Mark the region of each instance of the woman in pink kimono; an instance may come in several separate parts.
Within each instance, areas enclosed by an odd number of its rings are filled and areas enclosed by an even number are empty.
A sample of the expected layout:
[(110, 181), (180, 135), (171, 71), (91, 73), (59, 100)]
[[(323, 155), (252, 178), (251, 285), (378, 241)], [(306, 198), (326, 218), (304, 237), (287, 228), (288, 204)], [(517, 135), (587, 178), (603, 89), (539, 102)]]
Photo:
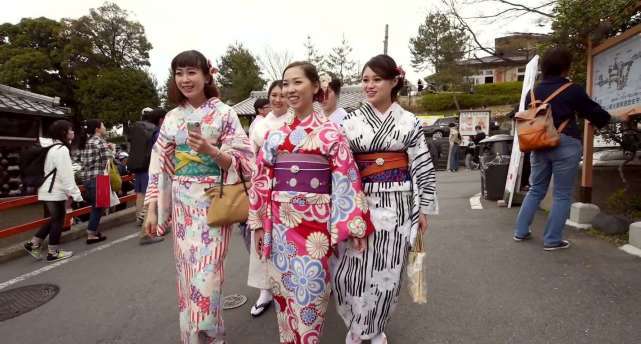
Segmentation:
[(222, 301), (223, 265), (230, 237), (231, 226), (213, 227), (207, 224), (207, 212), (211, 201), (205, 192), (208, 188), (218, 185), (222, 177), (224, 185), (238, 183), (240, 173), (250, 176), (255, 166), (252, 148), (235, 112), (217, 98), (218, 91), (213, 83), (208, 60), (198, 51), (187, 51), (175, 56), (171, 65), (173, 79), (169, 89), (169, 100), (180, 105), (167, 114), (152, 153), (149, 171), (149, 184), (146, 196), (148, 211), (145, 227), (147, 234), (154, 236), (172, 229), (174, 234), (174, 252), (176, 261), (181, 343), (224, 343), (224, 329), (222, 315)]
[(319, 343), (331, 288), (329, 268), (329, 259), (337, 243), (350, 239), (357, 250), (361, 250), (365, 242), (364, 238), (373, 230), (357, 167), (346, 139), (338, 126), (313, 110), (313, 101), (322, 97), (318, 74), (314, 66), (305, 62), (295, 62), (284, 69), (283, 90), (295, 115), (280, 129), (270, 131), (258, 154), (257, 169), (250, 192), (250, 210), (248, 223), (255, 232), (256, 250), (266, 259), (270, 260), (269, 273), (277, 314), (281, 343)]

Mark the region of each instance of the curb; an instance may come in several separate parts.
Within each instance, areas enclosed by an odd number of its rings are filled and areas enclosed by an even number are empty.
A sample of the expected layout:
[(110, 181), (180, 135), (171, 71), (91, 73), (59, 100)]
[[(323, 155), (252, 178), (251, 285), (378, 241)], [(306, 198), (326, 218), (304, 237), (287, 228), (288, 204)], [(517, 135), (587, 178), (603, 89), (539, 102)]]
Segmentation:
[[(100, 228), (101, 232), (127, 223), (134, 222), (136, 209), (134, 206), (102, 217), (100, 223)], [(88, 226), (88, 222), (84, 222), (84, 223), (73, 225), (70, 230), (62, 233), (60, 240), (61, 243), (64, 243), (80, 239), (86, 237), (86, 231)], [(0, 249), (0, 263), (2, 263), (28, 255), (28, 254), (24, 249), (22, 243), (5, 248)]]

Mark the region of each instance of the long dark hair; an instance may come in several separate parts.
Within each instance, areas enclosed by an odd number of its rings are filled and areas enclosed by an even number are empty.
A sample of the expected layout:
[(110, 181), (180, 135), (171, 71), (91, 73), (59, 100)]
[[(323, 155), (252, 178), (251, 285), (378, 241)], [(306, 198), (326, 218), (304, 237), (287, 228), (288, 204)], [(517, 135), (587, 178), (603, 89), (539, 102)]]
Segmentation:
[(80, 136), (79, 143), (79, 149), (85, 149), (87, 141), (94, 135), (96, 130), (102, 126), (103, 121), (99, 119), (87, 119), (82, 125), (82, 132)]
[(68, 148), (70, 148), (70, 143), (67, 137), (69, 132), (73, 127), (72, 123), (66, 120), (57, 120), (51, 124), (48, 129), (48, 135), (54, 140), (58, 140), (62, 142)]
[(205, 77), (209, 77), (205, 84), (204, 93), (207, 99), (214, 97), (219, 97), (219, 92), (210, 73), (211, 66), (205, 56), (197, 50), (188, 50), (181, 53), (174, 57), (171, 63), (171, 79), (168, 86), (168, 100), (172, 103), (182, 105), (188, 100), (177, 87), (175, 79), (175, 73), (178, 68), (191, 67), (200, 69)]
[(302, 69), (306, 77), (306, 78), (310, 80), (312, 84), (319, 86), (319, 90), (314, 94), (313, 100), (320, 102), (324, 99), (324, 93), (320, 85), (320, 77), (316, 68), (313, 64), (305, 61), (298, 61), (290, 64), (284, 69), (283, 74), (283, 78), (284, 80), (284, 75), (287, 70), (296, 67), (298, 67)]
[(397, 85), (392, 88), (391, 93), (391, 98), (393, 102), (397, 99), (398, 93), (404, 84), (404, 79), (401, 75), (401, 72), (396, 63), (390, 56), (381, 54), (374, 57), (369, 60), (364, 66), (362, 70), (361, 76), (367, 67), (373, 70), (377, 75), (386, 80), (391, 80), (398, 79)]

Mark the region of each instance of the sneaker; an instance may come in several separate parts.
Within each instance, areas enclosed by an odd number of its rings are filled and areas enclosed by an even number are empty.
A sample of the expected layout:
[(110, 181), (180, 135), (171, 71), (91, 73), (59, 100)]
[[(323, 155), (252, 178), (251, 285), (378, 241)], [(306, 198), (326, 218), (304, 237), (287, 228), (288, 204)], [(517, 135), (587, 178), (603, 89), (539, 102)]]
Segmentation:
[(533, 237), (532, 236), (531, 232), (528, 232), (525, 236), (521, 237), (515, 234), (513, 237), (514, 241), (519, 242), (527, 240), (529, 240)]
[(48, 253), (46, 258), (48, 262), (52, 262), (61, 260), (69, 258), (74, 255), (72, 251), (58, 250), (56, 250), (56, 252), (52, 254), (53, 253)]
[(547, 251), (552, 251), (556, 250), (569, 248), (571, 246), (570, 242), (566, 240), (562, 240), (559, 244), (552, 246), (550, 246), (544, 245), (544, 250)]
[(147, 245), (157, 243), (164, 241), (165, 238), (163, 237), (155, 236), (153, 237), (146, 235), (142, 237), (141, 236), (139, 243), (141, 245)]
[(28, 253), (36, 259), (38, 260), (42, 259), (41, 249), (41, 245), (35, 245), (30, 241), (26, 243), (25, 243), (23, 247)]

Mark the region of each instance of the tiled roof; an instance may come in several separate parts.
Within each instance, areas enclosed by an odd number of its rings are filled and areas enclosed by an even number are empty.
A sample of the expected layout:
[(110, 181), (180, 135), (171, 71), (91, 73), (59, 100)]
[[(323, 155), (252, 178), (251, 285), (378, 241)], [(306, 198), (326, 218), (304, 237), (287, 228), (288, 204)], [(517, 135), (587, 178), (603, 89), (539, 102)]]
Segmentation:
[(0, 112), (6, 112), (33, 115), (56, 117), (65, 117), (69, 116), (70, 109), (59, 105), (61, 100), (57, 97), (50, 97), (22, 90), (4, 85), (0, 85)]
[(528, 57), (524, 55), (517, 56), (505, 56), (505, 59), (508, 59), (512, 61), (507, 61), (500, 57), (494, 56), (487, 56), (465, 60), (458, 62), (458, 64), (463, 65), (473, 65), (496, 64), (512, 64), (516, 63), (521, 64), (526, 64), (528, 61)]
[[(355, 86), (346, 86), (342, 87), (337, 106), (343, 108), (348, 112), (359, 107), (364, 99), (364, 95), (360, 84)], [(253, 116), (255, 112), (253, 105), (256, 100), (260, 98), (267, 98), (267, 91), (251, 91), (250, 97), (234, 105), (233, 108), (237, 113), (238, 115), (245, 116)]]

